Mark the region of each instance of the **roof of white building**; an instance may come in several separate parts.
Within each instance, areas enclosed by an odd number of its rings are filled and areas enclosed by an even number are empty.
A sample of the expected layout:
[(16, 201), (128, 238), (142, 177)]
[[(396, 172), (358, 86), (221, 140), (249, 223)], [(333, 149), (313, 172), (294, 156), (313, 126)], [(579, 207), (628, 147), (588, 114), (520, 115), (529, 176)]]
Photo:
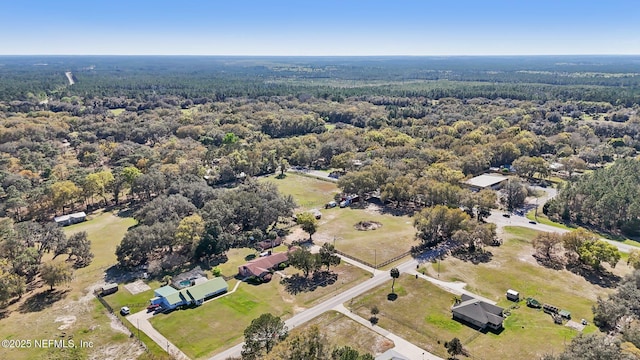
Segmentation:
[(472, 186), (482, 188), (487, 188), (502, 182), (508, 179), (507, 177), (499, 175), (483, 174), (484, 175), (477, 176), (466, 181), (465, 183)]

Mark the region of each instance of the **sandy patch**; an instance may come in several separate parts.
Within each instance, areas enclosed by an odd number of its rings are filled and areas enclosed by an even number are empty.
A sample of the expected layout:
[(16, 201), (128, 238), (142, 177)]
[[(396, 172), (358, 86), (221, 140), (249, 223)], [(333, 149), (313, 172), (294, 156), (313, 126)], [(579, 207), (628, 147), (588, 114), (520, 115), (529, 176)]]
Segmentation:
[(121, 332), (127, 335), (130, 335), (130, 331), (120, 322), (116, 316), (112, 314), (107, 314), (110, 319), (110, 325), (112, 329), (116, 331)]
[(99, 348), (94, 351), (88, 359), (95, 360), (131, 360), (136, 359), (145, 351), (141, 346), (119, 345), (108, 345)]
[(394, 348), (395, 346), (394, 342), (392, 340), (382, 337), (378, 337), (375, 346), (375, 356), (380, 355), (390, 349)]
[[(285, 237), (285, 243), (290, 244), (296, 241), (303, 241), (301, 242), (308, 241), (309, 235), (300, 228), (299, 227), (295, 227), (291, 229), (290, 234)], [(319, 232), (312, 235), (312, 240), (313, 238), (313, 243), (317, 245), (321, 245), (326, 242), (333, 242), (333, 237), (326, 234), (326, 233)]]
[(376, 204), (370, 203), (369, 203), (365, 209), (366, 212), (373, 214), (381, 214), (382, 210), (382, 207)]
[(65, 330), (70, 328), (76, 321), (76, 316), (72, 315), (68, 315), (66, 316), (59, 316), (53, 321), (56, 322), (62, 322), (63, 324), (58, 327), (58, 330)]

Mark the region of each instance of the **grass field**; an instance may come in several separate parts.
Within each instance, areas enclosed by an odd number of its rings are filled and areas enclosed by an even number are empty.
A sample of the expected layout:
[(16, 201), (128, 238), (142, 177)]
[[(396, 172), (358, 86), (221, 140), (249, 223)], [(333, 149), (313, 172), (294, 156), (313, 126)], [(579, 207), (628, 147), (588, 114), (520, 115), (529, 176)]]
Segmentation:
[(377, 306), (380, 311), (378, 325), (430, 352), (445, 358), (446, 352), (443, 346), (444, 342), (456, 337), (463, 340), (472, 336), (476, 332), (451, 319), (450, 307), (453, 303), (453, 295), (423, 280), (406, 275), (402, 275), (396, 282), (395, 289), (398, 298), (393, 302), (387, 300), (387, 294), (391, 292), (391, 280), (346, 304), (353, 311), (364, 318), (370, 318), (372, 306)]
[(114, 115), (117, 116), (124, 112), (126, 110), (123, 108), (120, 108), (116, 109), (112, 109), (108, 110)]
[[(275, 276), (271, 282), (258, 285), (252, 285), (245, 283), (240, 284), (236, 292), (210, 302), (197, 308), (178, 311), (153, 317), (151, 321), (153, 326), (190, 357), (195, 358), (204, 358), (242, 341), (244, 329), (249, 325), (251, 321), (264, 313), (271, 313), (285, 319), (321, 301), (328, 296), (332, 296), (345, 288), (350, 287), (366, 278), (369, 274), (349, 264), (343, 264), (332, 270), (338, 274), (338, 279), (335, 283), (324, 286), (320, 286), (312, 292), (304, 292), (294, 295), (288, 293), (283, 285), (279, 283), (279, 276)], [(295, 272), (295, 269), (288, 268), (286, 272)]]
[(286, 173), (286, 178), (279, 179), (272, 175), (267, 177), (261, 178), (261, 181), (269, 181), (275, 184), (281, 193), (293, 196), (298, 206), (297, 211), (302, 211), (314, 209), (323, 209), (325, 204), (333, 199), (335, 193), (340, 192), (335, 183), (320, 180), (310, 177), (303, 176), (292, 173)]
[(53, 293), (47, 293), (45, 287), (26, 293), (19, 302), (12, 304), (0, 319), (0, 338), (5, 339), (73, 339), (77, 344), (80, 340), (93, 341), (94, 345), (91, 349), (60, 350), (55, 348), (22, 350), (0, 349), (0, 359), (9, 359), (62, 358), (67, 357), (87, 358), (92, 355), (98, 358), (114, 357), (121, 358), (135, 358), (140, 352), (127, 335), (113, 328), (111, 319), (107, 317), (105, 309), (88, 290), (90, 286), (102, 280), (105, 269), (115, 263), (115, 249), (129, 226), (136, 222), (131, 218), (119, 217), (110, 212), (94, 214), (88, 221), (63, 229), (67, 235), (77, 231), (87, 231), (95, 257), (90, 266), (75, 271), (73, 280), (69, 284), (57, 286)]
[[(483, 359), (506, 358), (537, 358), (545, 352), (559, 352), (578, 332), (565, 326), (555, 325), (548, 314), (529, 308), (522, 302), (504, 322), (505, 329), (501, 334), (479, 333), (464, 325), (451, 319), (450, 307), (452, 303), (453, 295), (420, 279), (402, 275), (397, 283), (396, 292), (400, 296), (394, 303), (385, 299), (390, 290), (391, 282), (355, 299), (351, 305), (359, 315), (368, 317), (372, 306), (377, 305), (381, 311), (379, 325), (440, 356), (447, 357), (442, 344), (455, 336), (461, 339), (473, 358)], [(614, 290), (592, 284), (582, 277), (565, 270), (553, 270), (538, 265), (533, 257), (530, 242), (537, 231), (518, 227), (506, 227), (505, 232), (505, 242), (502, 246), (488, 248), (493, 254), (492, 261), (477, 265), (450, 257), (439, 263), (430, 264), (425, 268), (428, 274), (435, 277), (439, 275), (440, 280), (466, 282), (468, 290), (496, 301), (505, 308), (515, 304), (505, 299), (504, 294), (509, 288), (519, 291), (522, 297), (532, 296), (542, 302), (551, 304), (570, 311), (574, 320), (587, 319), (591, 324), (592, 318), (591, 306), (595, 303), (597, 296), (603, 296)], [(621, 263), (615, 270), (620, 276), (631, 270)], [(590, 324), (584, 331), (589, 332), (598, 331)]]
[[(374, 264), (382, 262), (409, 251), (411, 247), (417, 243), (414, 239), (415, 231), (412, 224), (412, 218), (405, 216), (395, 216), (370, 209), (346, 208), (340, 208), (324, 209), (324, 204), (333, 199), (333, 194), (340, 192), (335, 183), (289, 173), (285, 179), (277, 179), (273, 177), (266, 178), (262, 181), (271, 181), (276, 184), (283, 194), (292, 195), (300, 207), (299, 211), (314, 209), (321, 209), (322, 215), (317, 232), (313, 237), (315, 242), (320, 244), (324, 242), (334, 242), (337, 249), (369, 263)], [(360, 221), (375, 221), (381, 223), (382, 227), (376, 230), (366, 231), (355, 230), (354, 225)]]
[[(418, 244), (415, 240), (415, 230), (412, 224), (412, 219), (407, 216), (396, 216), (363, 209), (343, 208), (345, 209), (336, 208), (325, 211), (319, 227), (318, 234), (314, 237), (333, 242), (335, 237), (335, 245), (337, 249), (374, 265), (395, 257), (410, 250), (412, 246)], [(376, 221), (383, 225), (375, 230), (365, 231), (355, 230), (354, 225), (360, 221)]]

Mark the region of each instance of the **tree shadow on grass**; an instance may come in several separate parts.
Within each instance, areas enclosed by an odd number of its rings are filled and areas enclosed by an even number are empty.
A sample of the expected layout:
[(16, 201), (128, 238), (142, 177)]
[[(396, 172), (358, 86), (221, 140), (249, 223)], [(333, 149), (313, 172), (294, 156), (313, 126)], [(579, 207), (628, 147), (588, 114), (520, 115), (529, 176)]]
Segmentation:
[(603, 269), (599, 270), (595, 270), (591, 267), (587, 267), (581, 264), (571, 263), (566, 265), (566, 269), (571, 272), (577, 275), (581, 276), (586, 280), (592, 284), (605, 288), (615, 288), (618, 284), (621, 279), (621, 277)]
[(564, 264), (561, 260), (553, 258), (545, 258), (545, 257), (534, 254), (533, 256), (538, 264), (544, 267), (555, 270), (561, 270), (564, 268)]
[(123, 268), (117, 265), (113, 265), (105, 271), (104, 281), (107, 283), (127, 283), (143, 277), (142, 276), (145, 270), (131, 270)]
[(317, 271), (310, 277), (306, 278), (298, 274), (296, 274), (288, 278), (282, 280), (281, 283), (285, 286), (285, 290), (289, 293), (293, 295), (304, 292), (309, 292), (313, 291), (319, 287), (325, 287), (334, 283), (337, 281), (338, 275), (329, 271)]
[(466, 262), (470, 262), (476, 265), (483, 263), (489, 263), (492, 259), (493, 255), (491, 251), (482, 250), (470, 251), (466, 249), (461, 249), (454, 252), (453, 255), (454, 257)]
[(5, 309), (0, 311), (0, 320), (7, 318), (10, 314), (11, 312), (7, 309)]
[(38, 312), (50, 307), (55, 303), (60, 300), (66, 297), (66, 295), (69, 291), (68, 289), (64, 290), (57, 290), (48, 290), (34, 295), (27, 299), (24, 303), (20, 305), (19, 310), (20, 313)]

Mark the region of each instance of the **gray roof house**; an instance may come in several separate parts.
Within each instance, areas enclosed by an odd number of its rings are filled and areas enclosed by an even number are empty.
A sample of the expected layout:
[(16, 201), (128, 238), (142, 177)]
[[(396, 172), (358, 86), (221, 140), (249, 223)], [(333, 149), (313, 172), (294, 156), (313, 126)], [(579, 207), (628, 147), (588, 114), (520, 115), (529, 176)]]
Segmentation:
[(502, 315), (504, 308), (499, 307), (477, 299), (465, 294), (463, 294), (461, 298), (462, 301), (452, 307), (453, 318), (457, 320), (465, 322), (482, 329), (487, 329), (498, 330), (502, 328), (504, 319)]

